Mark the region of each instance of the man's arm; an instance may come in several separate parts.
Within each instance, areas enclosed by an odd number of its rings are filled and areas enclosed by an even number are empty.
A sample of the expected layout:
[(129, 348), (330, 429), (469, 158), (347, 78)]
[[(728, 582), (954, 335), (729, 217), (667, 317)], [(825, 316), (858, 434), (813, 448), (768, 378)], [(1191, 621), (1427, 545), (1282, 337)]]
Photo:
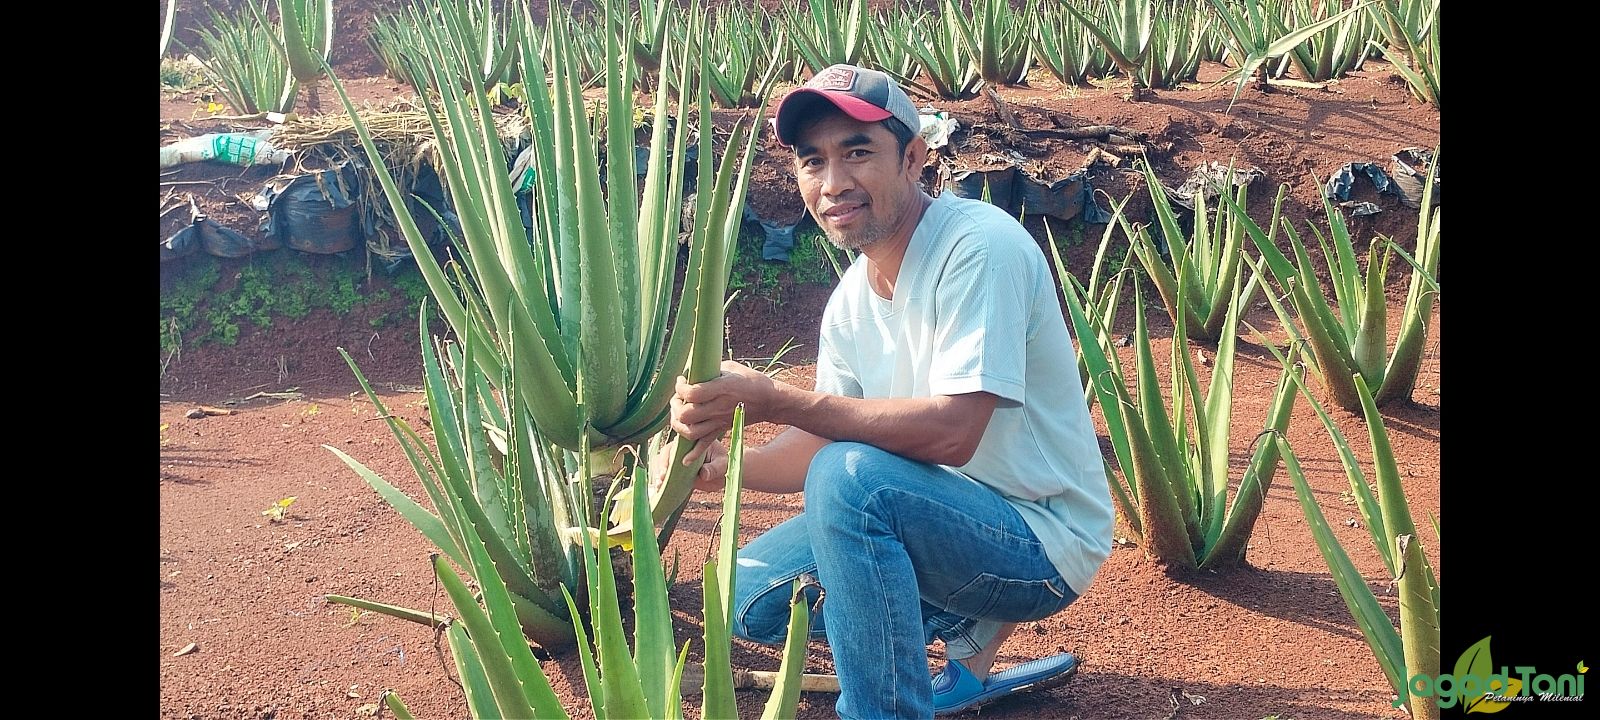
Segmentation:
[(812, 458), (823, 447), (832, 441), (791, 426), (762, 446), (746, 449), (743, 461), (744, 487), (762, 492), (777, 493), (793, 493), (802, 491)]
[(809, 391), (774, 380), (739, 363), (723, 362), (723, 375), (708, 382), (692, 385), (680, 381), (674, 402), (672, 428), (691, 439), (718, 438), (729, 429), (729, 420), (736, 405), (743, 402), (748, 423), (764, 421), (788, 425), (826, 440), (862, 442), (914, 460), (953, 466), (963, 465), (973, 457), (997, 403), (997, 396), (984, 392), (921, 398), (859, 399)]

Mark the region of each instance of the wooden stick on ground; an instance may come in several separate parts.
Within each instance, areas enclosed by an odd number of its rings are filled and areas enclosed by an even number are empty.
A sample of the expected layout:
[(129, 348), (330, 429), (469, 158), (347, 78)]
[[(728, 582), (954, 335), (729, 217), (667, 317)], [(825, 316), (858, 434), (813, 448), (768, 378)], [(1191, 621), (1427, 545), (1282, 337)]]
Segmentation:
[(982, 90), (996, 108), (1001, 118), (1011, 127), (1018, 130), (1025, 130), (1007, 104), (1000, 98), (991, 85), (986, 84)]
[[(780, 673), (768, 671), (746, 670), (735, 668), (733, 672), (733, 689), (773, 689)], [(805, 673), (801, 677), (801, 692), (840, 693), (838, 677), (834, 675), (816, 674)], [(705, 677), (703, 665), (688, 663), (683, 670), (682, 687), (685, 691), (696, 691), (703, 686)]]
[(1064, 129), (1026, 129), (1022, 131), (1028, 134), (1045, 137), (1079, 140), (1087, 140), (1091, 139), (1104, 140), (1113, 135), (1135, 135), (1134, 131), (1112, 125), (1093, 125), (1076, 128)]

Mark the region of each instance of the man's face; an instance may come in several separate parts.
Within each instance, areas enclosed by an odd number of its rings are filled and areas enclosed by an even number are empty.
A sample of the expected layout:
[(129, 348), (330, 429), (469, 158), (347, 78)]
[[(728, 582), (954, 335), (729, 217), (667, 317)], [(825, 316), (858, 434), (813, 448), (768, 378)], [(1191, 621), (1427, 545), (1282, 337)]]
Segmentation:
[(832, 243), (838, 247), (859, 250), (892, 235), (916, 206), (918, 167), (899, 151), (894, 135), (879, 122), (863, 123), (840, 113), (832, 113), (800, 126), (795, 147), (795, 169), (799, 189), (807, 208)]

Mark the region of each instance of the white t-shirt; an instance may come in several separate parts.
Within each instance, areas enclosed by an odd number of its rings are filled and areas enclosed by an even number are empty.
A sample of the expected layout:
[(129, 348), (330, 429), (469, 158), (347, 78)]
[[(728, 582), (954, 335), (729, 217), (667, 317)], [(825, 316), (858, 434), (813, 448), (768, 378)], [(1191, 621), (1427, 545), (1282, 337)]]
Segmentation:
[(972, 460), (955, 470), (995, 489), (1016, 508), (1045, 547), (1051, 561), (1074, 591), (1082, 595), (1111, 550), (1113, 511), (1103, 461), (1082, 390), (1071, 339), (1060, 308), (1055, 284), (1036, 242), (1016, 220), (992, 204), (944, 193), (932, 202), (912, 235), (890, 301), (878, 296), (868, 284), (864, 254), (846, 271), (823, 314), (815, 389), (820, 392), (860, 398), (905, 398), (989, 392), (1001, 398)]

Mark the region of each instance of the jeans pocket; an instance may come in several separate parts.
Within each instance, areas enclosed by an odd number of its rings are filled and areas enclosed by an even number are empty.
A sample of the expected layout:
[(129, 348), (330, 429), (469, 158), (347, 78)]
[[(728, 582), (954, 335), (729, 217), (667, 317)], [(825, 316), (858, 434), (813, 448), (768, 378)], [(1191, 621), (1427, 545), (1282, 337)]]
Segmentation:
[(1077, 596), (1060, 578), (1021, 580), (1001, 577), (991, 573), (980, 573), (977, 577), (950, 595), (945, 602), (945, 610), (967, 617), (1014, 622), (1038, 620), (1054, 614), (1075, 600)]

